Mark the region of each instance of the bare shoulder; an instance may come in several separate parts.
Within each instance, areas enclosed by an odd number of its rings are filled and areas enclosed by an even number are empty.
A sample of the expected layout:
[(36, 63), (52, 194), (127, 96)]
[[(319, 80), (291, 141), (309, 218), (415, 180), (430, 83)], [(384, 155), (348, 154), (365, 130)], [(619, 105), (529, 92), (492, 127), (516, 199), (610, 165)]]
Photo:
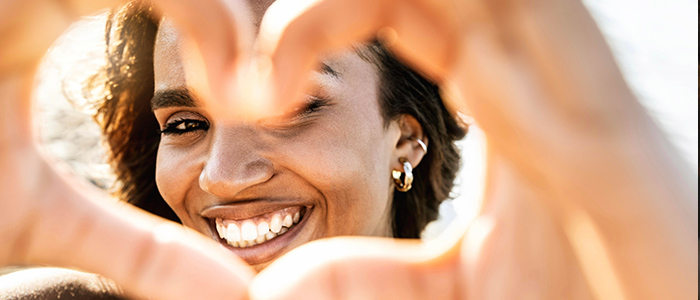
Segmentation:
[(122, 293), (119, 287), (110, 280), (95, 274), (81, 272), (67, 269), (39, 267), (37, 268), (27, 268), (8, 273), (4, 275), (0, 275), (0, 299), (14, 300), (33, 299), (103, 299), (108, 300), (127, 299)]

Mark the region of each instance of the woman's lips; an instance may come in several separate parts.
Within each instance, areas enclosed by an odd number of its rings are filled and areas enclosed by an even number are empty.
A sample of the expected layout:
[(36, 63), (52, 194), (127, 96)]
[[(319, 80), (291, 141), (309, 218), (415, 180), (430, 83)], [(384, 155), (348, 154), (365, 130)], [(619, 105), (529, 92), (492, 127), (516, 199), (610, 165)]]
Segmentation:
[(301, 217), (304, 212), (305, 208), (300, 206), (294, 206), (244, 220), (233, 220), (221, 218), (215, 218), (216, 229), (220, 238), (225, 240), (230, 246), (244, 248), (261, 244), (285, 233), (300, 221)]
[(209, 219), (212, 229), (218, 236), (212, 237), (250, 264), (255, 265), (270, 261), (281, 255), (292, 242), (306, 224), (306, 220), (313, 210), (311, 206), (291, 206), (271, 212), (244, 219), (234, 219), (223, 216)]

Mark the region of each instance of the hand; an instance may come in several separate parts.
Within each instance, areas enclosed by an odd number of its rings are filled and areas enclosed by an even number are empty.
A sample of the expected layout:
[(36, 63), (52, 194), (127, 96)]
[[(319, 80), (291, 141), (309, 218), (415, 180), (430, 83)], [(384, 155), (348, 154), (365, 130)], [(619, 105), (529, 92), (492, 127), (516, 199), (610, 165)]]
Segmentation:
[[(114, 280), (131, 296), (159, 299), (238, 299), (247, 297), (247, 286), (254, 272), (241, 260), (215, 243), (178, 225), (149, 215), (123, 203), (114, 203), (101, 192), (73, 181), (42, 155), (33, 142), (30, 103), (34, 69), (52, 41), (77, 17), (114, 4), (116, 1), (79, 1), (19, 0), (3, 2), (0, 12), (0, 126), (0, 241), (0, 265), (12, 263), (27, 264), (43, 264), (75, 268), (104, 275)], [(233, 64), (241, 37), (237, 35), (236, 18), (231, 2), (205, 1), (162, 0), (157, 6), (183, 24), (208, 60), (208, 71), (214, 74), (225, 71), (225, 66)]]
[[(379, 35), (398, 56), (441, 84), (449, 105), (471, 115), (487, 135), (488, 151), (487, 192), (480, 220), (447, 253), (427, 254), (413, 246), (394, 246), (389, 253), (370, 241), (357, 248), (378, 250), (355, 254), (344, 251), (345, 241), (312, 243), (275, 262), (254, 281), (252, 296), (272, 299), (308, 295), (336, 298), (419, 290), (421, 295), (436, 295), (441, 286), (422, 275), (440, 273), (453, 282), (468, 284), (448, 295), (505, 298), (531, 288), (535, 298), (587, 297), (614, 298), (684, 298), (696, 291), (697, 186), (692, 175), (628, 89), (604, 40), (580, 1), (464, 1), (450, 0), (374, 1), (320, 0), (299, 2), (281, 0), (275, 3), (263, 20), (259, 43), (260, 52), (271, 61), (269, 85), (276, 87), (272, 100), (279, 108), (287, 104), (304, 90), (303, 79), (318, 55)], [(273, 294), (262, 290), (265, 282), (292, 268), (299, 277), (287, 281)], [(308, 266), (293, 263), (307, 257), (323, 260)], [(392, 284), (395, 278), (405, 279), (409, 287)], [(411, 253), (411, 260), (391, 253)], [(437, 261), (457, 266), (450, 269)], [(541, 258), (548, 252), (553, 258)]]

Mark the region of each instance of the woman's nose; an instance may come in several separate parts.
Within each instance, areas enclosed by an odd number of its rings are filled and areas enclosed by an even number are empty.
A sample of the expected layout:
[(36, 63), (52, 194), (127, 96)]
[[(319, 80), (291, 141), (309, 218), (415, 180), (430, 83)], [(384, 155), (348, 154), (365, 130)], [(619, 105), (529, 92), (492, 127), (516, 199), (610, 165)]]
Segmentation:
[(221, 197), (233, 197), (246, 188), (268, 181), (274, 174), (274, 167), (270, 160), (260, 155), (260, 150), (259, 140), (253, 130), (244, 128), (220, 128), (213, 131), (213, 139), (209, 151), (208, 158), (199, 177), (199, 184), (202, 189), (214, 195)]

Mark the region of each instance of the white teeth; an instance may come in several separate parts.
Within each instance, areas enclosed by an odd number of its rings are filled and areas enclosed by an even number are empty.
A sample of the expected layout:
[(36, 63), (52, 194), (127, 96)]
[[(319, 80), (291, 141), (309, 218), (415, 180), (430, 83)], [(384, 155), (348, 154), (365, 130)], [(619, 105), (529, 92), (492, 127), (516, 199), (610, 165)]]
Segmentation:
[(281, 228), (282, 228), (282, 221), (280, 216), (278, 215), (274, 215), (271, 220), (270, 225), (270, 230), (275, 233), (279, 233)]
[(282, 226), (287, 227), (291, 227), (291, 226), (293, 223), (292, 217), (290, 215), (286, 215), (282, 222)]
[(265, 235), (260, 235), (262, 236), (258, 236), (256, 240), (255, 240), (258, 244), (262, 243), (266, 241), (266, 239)]
[(226, 229), (220, 219), (217, 219), (216, 226), (217, 231), (220, 238), (224, 239), (226, 235)]
[(215, 219), (215, 228), (219, 236), (223, 241), (236, 248), (242, 248), (249, 247), (264, 243), (285, 233), (296, 224), (300, 222), (301, 216), (299, 211), (293, 212), (289, 210), (284, 210), (266, 215), (270, 219), (264, 220), (264, 216), (256, 217), (244, 220), (227, 220), (220, 218)]
[(232, 223), (230, 224), (229, 224), (226, 230), (226, 235), (225, 237), (227, 241), (232, 242), (237, 242), (241, 240), (241, 233), (239, 228), (236, 224)]
[(242, 224), (241, 229), (241, 233), (242, 239), (247, 241), (251, 241), (255, 240), (258, 236), (257, 231), (255, 224), (251, 221), (246, 221)]
[(269, 223), (262, 221), (264, 222), (259, 223), (257, 227), (258, 233), (259, 236), (263, 236), (267, 233), (269, 232), (270, 228), (268, 224)]

